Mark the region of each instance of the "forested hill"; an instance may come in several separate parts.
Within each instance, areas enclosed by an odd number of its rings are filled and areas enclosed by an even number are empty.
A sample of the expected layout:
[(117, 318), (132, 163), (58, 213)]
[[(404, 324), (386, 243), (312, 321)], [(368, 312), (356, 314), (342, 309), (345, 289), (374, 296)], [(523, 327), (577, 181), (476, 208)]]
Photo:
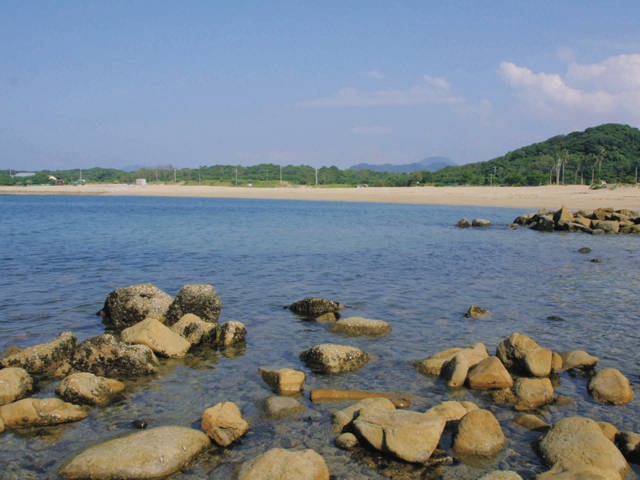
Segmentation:
[(218, 164), (194, 168), (179, 168), (169, 165), (127, 171), (97, 167), (83, 170), (47, 170), (28, 173), (0, 169), (0, 185), (38, 185), (61, 181), (65, 183), (135, 183), (137, 179), (144, 179), (149, 183), (182, 183), (186, 184), (275, 186), (284, 185), (346, 185), (393, 186), (438, 185), (542, 185), (552, 183), (569, 184), (636, 183), (640, 164), (640, 129), (620, 124), (606, 124), (577, 132), (553, 137), (545, 141), (520, 148), (492, 160), (458, 166), (448, 166), (432, 172), (425, 165), (423, 170), (404, 173), (351, 168), (343, 170), (334, 166), (318, 168), (291, 165), (261, 164), (253, 166), (225, 165)]
[(579, 132), (575, 132), (565, 135), (559, 135), (542, 142), (523, 147), (491, 160), (454, 167), (446, 167), (434, 173), (431, 180), (435, 183), (454, 184), (538, 185), (551, 183), (580, 184), (623, 183), (636, 183), (638, 167), (640, 167), (640, 130), (627, 125), (617, 124), (605, 124)]

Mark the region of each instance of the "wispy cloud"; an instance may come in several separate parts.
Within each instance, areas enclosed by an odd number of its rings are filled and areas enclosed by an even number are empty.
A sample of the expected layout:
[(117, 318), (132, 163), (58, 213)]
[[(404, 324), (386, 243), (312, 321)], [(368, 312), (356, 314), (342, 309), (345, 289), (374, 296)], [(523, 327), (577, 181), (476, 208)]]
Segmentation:
[(453, 95), (449, 83), (444, 79), (424, 75), (424, 82), (405, 89), (392, 89), (367, 92), (352, 88), (345, 88), (330, 96), (298, 102), (297, 106), (312, 108), (343, 107), (375, 107), (380, 106), (401, 107), (425, 104), (459, 104), (465, 102), (464, 98)]
[(371, 70), (367, 72), (367, 76), (374, 79), (380, 80), (385, 78), (385, 75), (379, 71), (377, 70)]
[(620, 121), (640, 121), (640, 54), (613, 56), (599, 63), (589, 64), (570, 63), (565, 74), (537, 72), (510, 62), (501, 62), (499, 73), (527, 104), (540, 111), (547, 113), (570, 115), (583, 114), (590, 114), (597, 118), (611, 118)]
[(352, 128), (351, 131), (353, 134), (360, 135), (386, 135), (392, 133), (392, 129), (390, 127), (381, 125), (357, 125)]

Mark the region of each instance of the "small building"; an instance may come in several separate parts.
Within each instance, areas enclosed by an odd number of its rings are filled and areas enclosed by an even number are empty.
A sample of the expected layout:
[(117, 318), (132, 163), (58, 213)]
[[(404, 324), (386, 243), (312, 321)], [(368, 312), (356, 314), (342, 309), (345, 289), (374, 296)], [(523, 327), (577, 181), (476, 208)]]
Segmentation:
[(146, 178), (138, 178), (137, 180), (136, 178), (135, 184), (139, 186), (146, 186), (147, 183)]
[(55, 180), (55, 185), (57, 186), (61, 186), (65, 185), (65, 183), (63, 179), (62, 179), (59, 178)]

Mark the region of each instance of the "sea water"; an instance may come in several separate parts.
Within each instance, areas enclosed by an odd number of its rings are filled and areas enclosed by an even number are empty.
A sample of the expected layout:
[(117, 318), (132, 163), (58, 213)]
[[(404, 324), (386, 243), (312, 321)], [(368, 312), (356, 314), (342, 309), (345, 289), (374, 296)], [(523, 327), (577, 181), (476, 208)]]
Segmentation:
[[(132, 421), (142, 419), (150, 426), (177, 425), (198, 427), (203, 410), (221, 401), (235, 401), (252, 428), (232, 449), (212, 449), (175, 478), (229, 478), (240, 463), (273, 447), (312, 448), (324, 456), (335, 479), (386, 478), (363, 459), (334, 447), (330, 413), (347, 405), (341, 402), (311, 403), (307, 392), (314, 388), (347, 388), (414, 394), (412, 410), (422, 411), (444, 400), (471, 400), (496, 414), (509, 440), (503, 453), (478, 465), (453, 464), (440, 471), (441, 478), (473, 479), (492, 469), (514, 469), (526, 478), (546, 469), (532, 447), (539, 435), (514, 425), (515, 411), (493, 403), (485, 393), (447, 388), (442, 380), (419, 375), (412, 363), (442, 350), (483, 341), (491, 353), (504, 338), (517, 331), (556, 351), (582, 349), (600, 358), (598, 368), (617, 367), (633, 382), (636, 391), (640, 382), (640, 295), (640, 253), (637, 236), (545, 233), (507, 227), (523, 210), (502, 208), (238, 199), (29, 195), (0, 197), (0, 353), (13, 344), (22, 348), (50, 341), (63, 331), (72, 331), (80, 341), (105, 332), (97, 313), (110, 290), (139, 283), (151, 283), (174, 296), (184, 284), (204, 283), (214, 285), (223, 303), (220, 321), (240, 320), (248, 329), (246, 345), (219, 351), (200, 347), (184, 359), (164, 360), (159, 374), (127, 382), (127, 397), (112, 406), (92, 409), (88, 418), (73, 424), (0, 434), (0, 469), (6, 478), (56, 479), (56, 469), (82, 448), (133, 431)], [(574, 400), (574, 405), (545, 407), (540, 413), (548, 423), (576, 414), (613, 423), (622, 430), (640, 432), (639, 397), (624, 407), (597, 404), (586, 392), (586, 378), (562, 374), (555, 391)], [(309, 296), (333, 299), (349, 306), (342, 315), (386, 320), (393, 331), (381, 338), (343, 336), (330, 333), (326, 324), (302, 320), (282, 307)], [(264, 416), (263, 403), (272, 393), (259, 376), (258, 367), (294, 368), (305, 372), (305, 412), (275, 421)], [(300, 352), (321, 342), (354, 345), (370, 353), (370, 363), (354, 372), (338, 376), (312, 373), (298, 358)], [(462, 229), (455, 226), (460, 218), (489, 218), (492, 227)], [(463, 317), (472, 303), (491, 310), (491, 317), (479, 321)], [(38, 384), (35, 397), (54, 397), (57, 380)], [(422, 470), (403, 471), (404, 478), (421, 478)], [(592, 248), (588, 255), (577, 252), (582, 247)], [(441, 446), (450, 453), (446, 438)]]

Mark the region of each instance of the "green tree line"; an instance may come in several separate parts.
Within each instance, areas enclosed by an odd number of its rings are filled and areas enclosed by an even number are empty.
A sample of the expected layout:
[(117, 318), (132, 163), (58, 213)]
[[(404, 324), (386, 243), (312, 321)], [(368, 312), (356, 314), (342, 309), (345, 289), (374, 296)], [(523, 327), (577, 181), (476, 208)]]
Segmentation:
[(14, 171), (0, 170), (0, 185), (33, 185), (53, 183), (51, 176), (62, 180), (66, 183), (135, 183), (136, 179), (143, 178), (149, 183), (175, 183), (210, 185), (244, 185), (267, 186), (290, 185), (354, 186), (359, 185), (380, 186), (451, 185), (517, 185), (572, 184), (636, 183), (640, 164), (640, 130), (623, 124), (605, 124), (578, 132), (553, 137), (545, 141), (520, 148), (488, 161), (446, 167), (434, 172), (422, 171), (406, 173), (376, 172), (369, 170), (340, 169), (334, 166), (318, 168), (290, 165), (284, 166), (268, 163), (253, 166), (215, 165), (196, 168), (178, 168), (170, 165), (139, 169), (132, 172), (100, 167), (83, 170), (38, 171), (30, 177), (16, 176)]

